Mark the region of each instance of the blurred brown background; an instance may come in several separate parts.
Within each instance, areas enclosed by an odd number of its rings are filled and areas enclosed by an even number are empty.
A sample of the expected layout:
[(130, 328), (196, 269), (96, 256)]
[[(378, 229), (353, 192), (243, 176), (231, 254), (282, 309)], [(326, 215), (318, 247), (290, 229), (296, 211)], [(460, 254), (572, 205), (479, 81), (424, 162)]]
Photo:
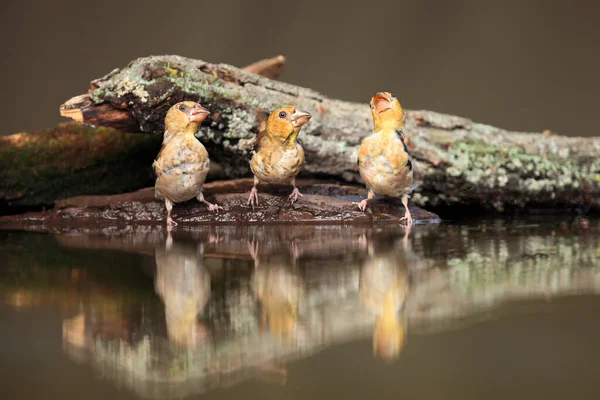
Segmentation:
[(281, 80), (309, 87), (333, 97), (367, 103), (374, 91), (389, 90), (398, 95), (406, 109), (429, 109), (468, 117), (478, 121), (511, 129), (539, 131), (549, 129), (563, 134), (597, 136), (598, 94), (600, 87), (600, 3), (591, 1), (522, 1), (518, 2), (448, 1), (367, 1), (363, 0), (331, 1), (165, 1), (151, 0), (132, 2), (111, 0), (39, 1), (3, 3), (0, 17), (2, 73), (2, 134), (52, 126), (60, 121), (58, 106), (69, 97), (86, 91), (90, 81), (128, 63), (133, 58), (154, 54), (175, 54), (241, 66), (262, 58), (282, 54), (288, 57), (288, 64)]

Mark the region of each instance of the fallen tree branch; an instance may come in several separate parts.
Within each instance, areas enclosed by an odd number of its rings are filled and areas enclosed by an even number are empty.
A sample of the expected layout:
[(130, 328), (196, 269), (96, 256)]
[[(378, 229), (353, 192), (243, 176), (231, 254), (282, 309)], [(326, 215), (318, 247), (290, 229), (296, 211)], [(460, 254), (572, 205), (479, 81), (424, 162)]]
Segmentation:
[[(175, 56), (154, 56), (135, 60), (126, 67), (94, 81), (88, 94), (71, 99), (61, 107), (61, 113), (71, 118), (80, 111), (78, 121), (110, 126), (136, 126), (140, 132), (162, 133), (164, 115), (171, 105), (184, 99), (198, 100), (212, 111), (211, 117), (197, 135), (207, 147), (213, 160), (221, 164), (224, 177), (237, 177), (249, 174), (247, 159), (263, 113), (285, 104), (296, 104), (312, 113), (313, 118), (300, 135), (306, 152), (305, 174), (334, 176), (349, 181), (358, 181), (356, 154), (360, 141), (372, 129), (367, 103), (352, 103), (331, 99), (311, 90), (261, 77), (228, 65), (216, 64)], [(424, 182), (413, 197), (413, 201), (422, 206), (459, 205), (475, 205), (499, 209), (537, 205), (545, 207), (600, 207), (600, 138), (584, 138), (532, 133), (512, 132), (473, 122), (469, 119), (426, 111), (408, 111), (406, 132), (410, 139), (410, 147), (415, 159), (417, 177)]]
[[(119, 130), (88, 127), (72, 123), (62, 124), (55, 128), (28, 133), (20, 133), (0, 138), (0, 215), (51, 207), (56, 200), (78, 195), (101, 195), (122, 193), (153, 185), (154, 181), (151, 165), (160, 148), (161, 138), (155, 135), (141, 135), (122, 133), (139, 131), (139, 126), (126, 107), (115, 107), (114, 103), (95, 104), (86, 93), (72, 99), (64, 105), (60, 114), (78, 122), (85, 122), (90, 125), (110, 127)], [(279, 56), (270, 59), (262, 60), (246, 67), (248, 71), (275, 79), (283, 71), (285, 57)], [(219, 166), (213, 162), (211, 176), (219, 173)], [(92, 87), (98, 86), (92, 81)]]

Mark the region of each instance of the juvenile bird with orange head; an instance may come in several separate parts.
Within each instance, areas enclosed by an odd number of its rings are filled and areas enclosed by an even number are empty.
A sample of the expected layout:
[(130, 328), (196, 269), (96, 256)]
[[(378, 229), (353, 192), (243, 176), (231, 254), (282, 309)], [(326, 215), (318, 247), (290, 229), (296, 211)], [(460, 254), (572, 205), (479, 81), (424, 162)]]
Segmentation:
[(402, 220), (410, 227), (413, 221), (408, 205), (408, 199), (413, 182), (413, 166), (405, 141), (405, 136), (403, 131), (405, 124), (405, 116), (404, 111), (397, 98), (388, 92), (379, 92), (370, 101), (371, 112), (374, 124), (373, 132), (361, 142), (358, 153), (358, 164), (360, 175), (368, 189), (368, 197), (359, 203), (359, 207), (362, 211), (366, 210), (369, 201), (377, 195), (392, 197), (401, 197), (406, 212)]
[(304, 163), (304, 151), (302, 146), (296, 141), (301, 129), (310, 119), (311, 114), (294, 106), (286, 106), (271, 113), (267, 120), (265, 129), (257, 136), (253, 157), (250, 162), (250, 167), (254, 175), (254, 184), (247, 203), (253, 206), (258, 206), (258, 194), (257, 185), (261, 182), (276, 184), (291, 184), (294, 188), (289, 197), (293, 203), (302, 195), (294, 182)]
[(198, 130), (200, 124), (211, 113), (199, 104), (191, 101), (184, 101), (176, 104), (169, 109), (165, 119), (165, 129), (162, 147), (153, 165), (154, 170), (157, 177), (155, 185), (155, 194), (157, 198), (164, 200), (167, 211), (167, 225), (170, 227), (176, 224), (171, 217), (173, 203), (183, 202), (194, 198), (208, 206), (208, 211), (217, 211), (223, 208), (205, 200), (201, 189), (209, 170), (210, 162), (208, 153), (204, 146), (196, 139), (195, 134)]

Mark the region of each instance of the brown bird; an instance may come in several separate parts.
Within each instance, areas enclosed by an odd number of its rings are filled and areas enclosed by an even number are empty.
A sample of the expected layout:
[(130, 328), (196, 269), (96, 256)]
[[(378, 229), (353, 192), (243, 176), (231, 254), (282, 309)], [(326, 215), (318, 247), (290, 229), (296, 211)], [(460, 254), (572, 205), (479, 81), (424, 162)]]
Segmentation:
[(274, 337), (283, 344), (295, 347), (297, 343), (298, 333), (302, 333), (302, 329), (299, 319), (299, 304), (304, 294), (304, 283), (298, 271), (296, 264), (298, 253), (297, 249), (292, 251), (292, 261), (284, 254), (271, 254), (266, 261), (260, 262), (259, 257), (258, 242), (251, 242), (248, 247), (255, 264), (255, 269), (252, 280), (252, 287), (260, 305), (261, 325), (266, 326)]
[[(368, 242), (368, 257), (360, 268), (359, 291), (362, 302), (369, 311), (376, 316), (373, 334), (373, 348), (375, 356), (384, 360), (391, 361), (397, 358), (405, 344), (406, 331), (404, 310), (410, 287), (409, 274), (416, 260), (411, 257), (412, 253), (408, 249), (408, 242), (403, 246), (398, 246), (394, 243), (385, 242), (384, 247), (375, 245), (383, 243), (375, 241), (371, 238)], [(407, 239), (408, 231), (404, 237)]]
[(177, 225), (171, 218), (173, 203), (183, 202), (194, 198), (207, 205), (209, 211), (217, 211), (223, 208), (205, 200), (202, 191), (202, 186), (209, 170), (210, 161), (208, 153), (203, 145), (197, 140), (195, 136), (200, 124), (211, 113), (199, 104), (191, 101), (184, 101), (176, 104), (169, 109), (165, 119), (165, 129), (162, 147), (153, 165), (154, 170), (157, 177), (155, 185), (155, 196), (159, 199), (164, 199), (167, 212), (167, 226)]
[(405, 216), (401, 219), (406, 221), (406, 225), (410, 227), (413, 222), (411, 214), (408, 208), (408, 198), (413, 182), (413, 170), (411, 158), (404, 140), (403, 132), (405, 120), (404, 112), (397, 98), (388, 92), (379, 92), (369, 101), (374, 125), (373, 133), (364, 139), (359, 147), (358, 158), (359, 172), (368, 189), (368, 197), (359, 203), (359, 208), (363, 211), (367, 208), (369, 200), (373, 199), (375, 195), (382, 195), (392, 197), (401, 197), (405, 210)]
[(258, 196), (257, 185), (261, 182), (280, 184), (291, 184), (294, 188), (289, 197), (292, 202), (303, 196), (295, 185), (295, 179), (304, 164), (304, 151), (301, 145), (296, 140), (302, 126), (310, 120), (311, 114), (294, 106), (287, 106), (272, 112), (267, 120), (266, 127), (257, 137), (253, 156), (250, 162), (250, 166), (254, 176), (254, 184), (247, 203), (253, 206), (258, 205)]
[(209, 335), (208, 328), (197, 321), (197, 316), (203, 312), (210, 297), (211, 287), (210, 275), (204, 263), (204, 249), (202, 245), (197, 246), (184, 242), (174, 242), (169, 231), (165, 247), (159, 246), (155, 251), (156, 272), (155, 277), (155, 290), (165, 305), (165, 317), (168, 336), (171, 341), (182, 346), (194, 348), (204, 343)]

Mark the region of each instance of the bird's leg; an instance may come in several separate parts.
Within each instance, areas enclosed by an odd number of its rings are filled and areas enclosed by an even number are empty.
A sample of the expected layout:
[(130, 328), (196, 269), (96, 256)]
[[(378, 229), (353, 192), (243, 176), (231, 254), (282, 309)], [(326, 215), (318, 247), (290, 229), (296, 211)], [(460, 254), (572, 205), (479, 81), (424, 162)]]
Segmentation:
[(248, 199), (248, 203), (247, 204), (252, 206), (254, 210), (254, 206), (258, 206), (258, 196), (257, 185), (259, 184), (259, 180), (255, 175), (254, 177), (254, 184), (249, 197)]
[(291, 257), (292, 255), (293, 265), (295, 266), (298, 259), (300, 258), (301, 254), (301, 250), (299, 246), (294, 242), (292, 242), (291, 247)]
[(177, 225), (177, 223), (171, 218), (171, 214), (173, 206), (173, 204), (170, 200), (165, 198), (165, 206), (167, 210), (167, 228), (170, 228)]
[(374, 198), (375, 196), (374, 192), (371, 189), (370, 191), (369, 189), (367, 198), (362, 200), (358, 205), (359, 209), (364, 212), (366, 209), (368, 205), (368, 202)]
[(221, 237), (219, 233), (218, 232), (213, 234), (212, 231), (210, 234), (209, 232), (208, 243), (211, 244), (215, 244), (220, 242), (221, 241)]
[(196, 249), (196, 253), (199, 258), (203, 258), (204, 257), (204, 253), (205, 249), (204, 244), (205, 243), (201, 242), (199, 244), (198, 242)]
[(218, 212), (219, 210), (223, 210), (223, 207), (220, 206), (216, 204), (213, 204), (204, 199), (204, 197), (202, 192), (201, 190), (197, 197), (197, 200), (202, 203), (204, 203), (207, 207), (209, 211), (214, 212)]
[(173, 240), (170, 229), (168, 229), (168, 234), (167, 238), (165, 242), (165, 248), (168, 252), (169, 251), (172, 249), (173, 244)]
[(289, 197), (289, 200), (290, 198), (292, 203), (294, 203), (296, 200), (297, 202), (298, 197), (303, 197), (303, 195), (296, 186), (295, 182), (295, 178), (293, 178), (291, 183), (294, 189), (293, 190)]
[(252, 258), (253, 258), (255, 265), (255, 267), (257, 267), (259, 263), (259, 258), (258, 253), (259, 249), (258, 242), (254, 239), (256, 238), (252, 237), (252, 241), (248, 240), (248, 249)]
[(402, 240), (403, 249), (406, 255), (407, 251), (408, 253), (409, 247), (408, 237), (411, 230), (411, 226), (407, 226), (405, 230), (405, 233)]
[(404, 217), (401, 218), (400, 221), (406, 221), (405, 226), (406, 226), (408, 230), (413, 224), (413, 219), (408, 207), (408, 198), (405, 194), (402, 197), (402, 203), (405, 209), (405, 213)]
[(357, 243), (360, 250), (367, 250), (369, 247), (369, 242), (367, 238), (366, 233), (363, 232), (359, 238), (358, 239)]

